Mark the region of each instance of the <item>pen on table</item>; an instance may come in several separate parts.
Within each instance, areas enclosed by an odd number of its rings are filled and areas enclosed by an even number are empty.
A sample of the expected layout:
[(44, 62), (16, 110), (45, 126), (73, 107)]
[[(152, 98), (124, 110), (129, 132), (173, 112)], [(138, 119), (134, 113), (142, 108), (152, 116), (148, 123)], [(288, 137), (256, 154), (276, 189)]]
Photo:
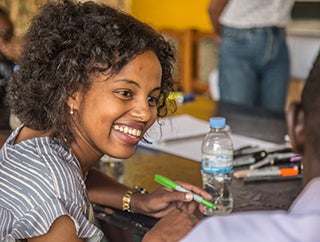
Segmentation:
[[(257, 150), (258, 146), (255, 146), (247, 145), (234, 150), (234, 155), (233, 153), (234, 159), (246, 156), (250, 156), (254, 155), (254, 154), (262, 151), (261, 149), (259, 150)], [(289, 144), (285, 144), (283, 145), (279, 145), (272, 147), (265, 148), (262, 150), (264, 151), (268, 154), (280, 153), (284, 153), (293, 152), (292, 149), (293, 148), (287, 145)]]
[(281, 168), (275, 167), (275, 169), (271, 170), (265, 170), (267, 171), (259, 170), (254, 170), (246, 175), (246, 177), (261, 176), (291, 176), (298, 175), (299, 173), (299, 169), (297, 165), (296, 167), (290, 168)]
[(286, 143), (285, 144), (273, 146), (274, 147), (269, 147), (264, 149), (268, 154), (275, 153), (284, 153), (291, 152), (293, 151), (291, 145)]
[(244, 166), (246, 165), (250, 165), (256, 163), (256, 162), (261, 160), (265, 157), (267, 156), (267, 152), (263, 150), (262, 151), (258, 151), (253, 153), (252, 154), (240, 157), (234, 159), (233, 164), (234, 167)]
[(234, 150), (233, 153), (233, 157), (234, 159), (242, 156), (249, 155), (253, 152), (255, 152), (257, 150), (258, 146), (246, 145), (244, 146), (243, 146), (239, 148)]
[(280, 181), (297, 180), (301, 180), (302, 178), (302, 174), (297, 174), (299, 175), (291, 176), (270, 176), (252, 177), (246, 177), (242, 180), (244, 180), (244, 183), (261, 182), (275, 182)]
[(299, 174), (302, 169), (301, 170), (301, 166), (297, 165), (293, 166), (295, 167), (289, 168), (280, 168), (276, 166), (272, 166), (254, 170), (250, 169), (245, 169), (233, 172), (233, 176), (236, 178), (258, 177), (269, 176), (294, 176)]
[(197, 202), (202, 204), (208, 207), (209, 208), (217, 210), (217, 209), (216, 205), (200, 196), (201, 195), (196, 194), (189, 190), (179, 185), (175, 182), (163, 176), (156, 174), (155, 173), (155, 178), (154, 176), (155, 181), (166, 187), (177, 191), (184, 192), (188, 192), (193, 194), (193, 199)]
[(301, 155), (297, 155), (291, 152), (288, 153), (279, 153), (281, 154), (276, 153), (268, 155), (266, 158), (254, 164), (250, 165), (249, 169), (255, 169), (263, 167), (269, 165), (276, 165), (288, 163), (296, 164), (302, 161), (302, 157)]

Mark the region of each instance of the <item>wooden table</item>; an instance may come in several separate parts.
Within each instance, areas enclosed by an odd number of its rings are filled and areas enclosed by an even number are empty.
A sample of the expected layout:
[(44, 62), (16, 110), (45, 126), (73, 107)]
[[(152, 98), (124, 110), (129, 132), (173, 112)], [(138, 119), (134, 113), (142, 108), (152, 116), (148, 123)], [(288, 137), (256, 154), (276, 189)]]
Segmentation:
[[(103, 163), (103, 169), (112, 176), (129, 186), (139, 185), (145, 187), (149, 192), (160, 186), (153, 180), (156, 173), (164, 175), (172, 179), (186, 181), (202, 187), (202, 181), (200, 171), (200, 163), (195, 161), (190, 160), (169, 154), (149, 149), (138, 147), (135, 155), (128, 159), (121, 162)], [(196, 96), (196, 100), (179, 106), (176, 114), (180, 114), (187, 113), (204, 120), (208, 120), (211, 116), (220, 114), (227, 117), (227, 121), (231, 126), (233, 132), (258, 138), (264, 138), (269, 141), (278, 142), (282, 142), (282, 138), (286, 131), (283, 114), (272, 113), (259, 109), (250, 109), (235, 105), (230, 105), (218, 103), (205, 96)], [(301, 180), (295, 180), (276, 182), (263, 182), (246, 184), (241, 180), (237, 179), (233, 179), (232, 184), (232, 191), (234, 195), (234, 211), (276, 209), (287, 209), (301, 190)], [(7, 123), (9, 113), (5, 110), (0, 110), (2, 122), (2, 126), (0, 130), (0, 147), (7, 137), (10, 131), (9, 126)]]
[[(195, 161), (190, 160), (158, 151), (138, 147), (136, 154), (129, 159), (122, 162), (109, 163), (105, 164), (107, 172), (115, 177), (128, 186), (140, 185), (151, 191), (159, 186), (153, 179), (155, 173), (162, 174), (172, 179), (186, 181), (202, 187), (202, 181), (200, 171), (200, 163)], [(234, 195), (234, 211), (277, 209), (287, 209), (301, 190), (301, 180), (295, 180), (276, 182), (264, 182), (245, 184), (243, 180), (233, 179), (232, 184), (232, 191)], [(195, 102), (186, 103), (179, 107), (177, 114), (188, 113), (202, 119), (207, 120), (215, 114), (223, 113), (232, 120), (232, 130), (236, 130), (241, 134), (245, 134), (236, 127), (242, 125), (236, 120), (239, 114), (233, 110), (234, 117), (224, 109), (222, 111), (222, 106), (205, 96), (197, 96)], [(257, 113), (253, 112), (253, 116), (251, 118), (255, 124), (260, 120), (261, 125), (259, 134), (255, 128), (253, 137), (261, 136), (261, 130), (269, 130), (268, 141), (281, 142), (285, 131), (284, 115), (264, 112), (266, 114)], [(244, 119), (247, 125), (252, 126), (252, 124), (248, 122), (248, 118), (244, 118), (246, 113), (244, 109), (243, 110), (236, 108), (236, 110), (240, 110), (242, 114), (240, 121)], [(273, 131), (276, 135), (272, 136)], [(255, 117), (256, 113), (259, 117)]]

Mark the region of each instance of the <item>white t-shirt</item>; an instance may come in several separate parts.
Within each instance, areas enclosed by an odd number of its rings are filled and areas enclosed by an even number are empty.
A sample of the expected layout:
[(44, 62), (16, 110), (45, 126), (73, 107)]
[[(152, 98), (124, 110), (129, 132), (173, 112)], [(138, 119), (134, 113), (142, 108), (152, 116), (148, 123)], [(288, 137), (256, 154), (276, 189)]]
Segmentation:
[(265, 27), (272, 26), (285, 27), (288, 22), (291, 21), (291, 11), (295, 0), (230, 0), (221, 15), (219, 20), (222, 25), (230, 27), (238, 28), (242, 28)]
[(320, 237), (320, 185), (320, 176), (312, 180), (305, 188), (294, 202), (288, 211), (282, 210), (241, 212), (232, 214), (225, 216), (215, 216), (209, 217), (200, 222), (181, 242), (191, 242), (196, 241), (207, 242), (211, 241), (228, 242), (268, 242), (272, 241), (283, 242), (312, 242), (319, 241)]

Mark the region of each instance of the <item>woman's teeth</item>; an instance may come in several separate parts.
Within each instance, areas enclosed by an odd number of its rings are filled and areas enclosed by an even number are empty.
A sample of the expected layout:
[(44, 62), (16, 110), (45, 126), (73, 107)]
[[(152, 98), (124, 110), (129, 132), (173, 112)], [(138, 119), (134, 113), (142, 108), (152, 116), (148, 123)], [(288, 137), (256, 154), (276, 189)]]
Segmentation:
[(124, 126), (114, 125), (113, 127), (114, 129), (124, 133), (127, 134), (129, 134), (136, 137), (140, 137), (141, 133), (142, 133), (141, 130), (136, 129), (128, 127), (129, 126)]

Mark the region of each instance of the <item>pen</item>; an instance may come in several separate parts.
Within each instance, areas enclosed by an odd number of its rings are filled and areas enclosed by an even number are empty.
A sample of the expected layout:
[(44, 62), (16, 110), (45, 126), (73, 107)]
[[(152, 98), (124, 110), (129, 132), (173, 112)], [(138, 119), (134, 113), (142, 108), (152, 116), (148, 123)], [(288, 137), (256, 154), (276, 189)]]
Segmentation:
[(254, 152), (255, 152), (254, 149), (255, 151), (258, 147), (259, 146), (246, 145), (244, 146), (243, 146), (239, 148), (234, 150), (233, 153), (233, 157), (234, 159), (242, 156), (249, 155), (251, 154), (250, 150)]
[(247, 174), (246, 175), (245, 177), (254, 177), (271, 176), (294, 176), (299, 174), (299, 169), (296, 165), (296, 167), (290, 168), (282, 168), (274, 167), (274, 169), (268, 170), (253, 170)]
[(256, 163), (256, 162), (261, 160), (267, 156), (267, 152), (263, 150), (262, 151), (258, 151), (253, 153), (252, 154), (240, 157), (234, 159), (233, 164), (234, 167), (244, 166), (246, 165), (250, 165)]
[(271, 176), (253, 177), (245, 177), (244, 179), (244, 183), (261, 182), (276, 182), (281, 181), (296, 180), (300, 180), (302, 179), (302, 175), (300, 174), (293, 176)]
[(193, 194), (193, 199), (197, 202), (202, 204), (212, 209), (217, 210), (217, 209), (216, 205), (200, 196), (201, 195), (196, 194), (189, 190), (179, 185), (173, 181), (163, 176), (156, 174), (155, 173), (155, 178), (154, 176), (155, 181), (166, 187), (177, 191), (184, 192), (188, 192)]
[(263, 167), (269, 165), (275, 165), (287, 163), (293, 163), (295, 164), (300, 162), (302, 158), (302, 156), (301, 155), (297, 155), (294, 153), (291, 152), (287, 153), (276, 153), (268, 155), (266, 158), (252, 165), (250, 165), (250, 169), (255, 169)]
[(299, 174), (302, 169), (301, 165), (296, 165), (290, 168), (280, 168), (276, 166), (272, 166), (266, 167), (259, 169), (249, 169), (239, 170), (234, 172), (233, 175), (236, 178), (242, 178), (255, 177), (274, 176), (294, 176)]

